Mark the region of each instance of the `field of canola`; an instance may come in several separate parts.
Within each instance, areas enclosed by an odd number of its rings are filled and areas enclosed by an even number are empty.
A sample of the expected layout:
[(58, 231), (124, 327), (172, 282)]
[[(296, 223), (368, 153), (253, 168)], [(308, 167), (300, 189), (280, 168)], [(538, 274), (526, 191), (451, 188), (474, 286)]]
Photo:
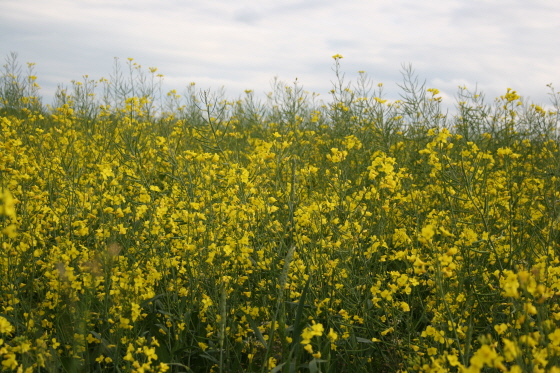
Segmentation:
[[(158, 77), (151, 68), (151, 81), (129, 60), (130, 79), (73, 82), (70, 90), (57, 92), (57, 105), (41, 106), (33, 72), (17, 75), (7, 67), (0, 84), (0, 368), (8, 372), (424, 372), (560, 372), (560, 158), (557, 129), (559, 92), (552, 110), (525, 103), (513, 89), (488, 104), (481, 95), (460, 87), (456, 116), (442, 114), (438, 89), (427, 89), (409, 74), (401, 101), (384, 100), (381, 84), (372, 85), (363, 72), (358, 83), (346, 85), (335, 55), (336, 76), (330, 104), (315, 104), (315, 98), (298, 87), (277, 83), (267, 102), (261, 104), (249, 90), (242, 99), (230, 101), (191, 85), (182, 96), (173, 91), (161, 98), (159, 108), (153, 99)], [(93, 95), (94, 85), (103, 86), (103, 94)]]

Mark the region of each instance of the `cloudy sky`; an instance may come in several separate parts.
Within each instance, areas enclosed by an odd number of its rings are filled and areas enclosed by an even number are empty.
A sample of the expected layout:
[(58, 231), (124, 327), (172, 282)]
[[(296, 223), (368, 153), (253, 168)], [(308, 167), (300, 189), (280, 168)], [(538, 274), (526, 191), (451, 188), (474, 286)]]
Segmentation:
[(327, 101), (334, 78), (332, 55), (342, 54), (341, 67), (347, 79), (356, 80), (358, 70), (366, 71), (375, 83), (384, 83), (389, 98), (398, 98), (402, 64), (411, 64), (417, 74), (428, 86), (441, 90), (445, 101), (452, 106), (459, 84), (473, 90), (476, 86), (485, 93), (489, 101), (505, 92), (508, 86), (537, 103), (548, 103), (549, 82), (560, 88), (560, 2), (549, 0), (396, 0), (392, 1), (356, 0), (235, 0), (0, 0), (0, 54), (4, 57), (17, 51), (20, 63), (35, 62), (41, 91), (49, 104), (57, 84), (78, 80), (87, 73), (91, 78), (109, 77), (116, 56), (124, 63), (129, 56), (145, 68), (156, 67), (164, 77), (165, 90), (175, 88), (180, 94), (191, 81), (204, 89), (225, 87), (227, 98), (237, 98), (248, 88), (261, 95), (269, 91), (274, 76), (290, 84), (296, 79), (307, 91), (319, 93)]

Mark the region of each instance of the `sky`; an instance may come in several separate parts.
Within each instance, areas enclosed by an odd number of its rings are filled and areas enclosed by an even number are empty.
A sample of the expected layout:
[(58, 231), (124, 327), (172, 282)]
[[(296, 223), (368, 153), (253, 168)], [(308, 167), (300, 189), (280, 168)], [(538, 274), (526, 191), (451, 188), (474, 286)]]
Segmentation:
[(271, 91), (271, 83), (275, 77), (289, 85), (295, 81), (307, 91), (320, 94), (319, 98), (328, 102), (335, 78), (333, 54), (341, 54), (340, 69), (347, 81), (355, 82), (359, 71), (365, 71), (375, 84), (383, 82), (388, 99), (398, 99), (403, 67), (410, 64), (421, 82), (426, 81), (426, 88), (438, 88), (446, 105), (454, 105), (459, 85), (484, 92), (489, 103), (511, 88), (530, 101), (540, 104), (549, 103), (550, 82), (560, 91), (560, 2), (549, 0), (434, 0), (428, 1), (408, 0), (378, 1), (368, 0), (235, 0), (0, 0), (0, 58), (16, 51), (19, 63), (34, 62), (44, 103), (51, 103), (57, 85), (69, 85), (71, 80), (81, 80), (86, 73), (91, 79), (110, 78), (116, 56), (124, 67), (130, 57), (147, 72), (148, 67), (156, 67), (164, 75), (163, 90), (176, 89), (179, 94), (193, 81), (198, 88), (215, 91), (223, 87), (227, 98), (234, 99), (242, 96), (245, 90), (252, 89), (259, 98)]

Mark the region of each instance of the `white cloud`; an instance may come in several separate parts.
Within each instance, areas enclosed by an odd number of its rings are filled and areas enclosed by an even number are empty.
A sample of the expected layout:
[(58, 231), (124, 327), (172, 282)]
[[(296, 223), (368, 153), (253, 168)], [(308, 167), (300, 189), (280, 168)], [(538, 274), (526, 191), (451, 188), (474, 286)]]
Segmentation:
[(270, 81), (276, 76), (289, 83), (297, 77), (307, 90), (321, 93), (321, 97), (327, 98), (334, 77), (332, 55), (339, 53), (345, 57), (340, 63), (348, 78), (356, 78), (358, 69), (367, 71), (374, 81), (385, 83), (388, 93), (396, 97), (402, 63), (411, 63), (419, 77), (451, 99), (458, 85), (463, 83), (473, 89), (477, 83), (490, 100), (510, 87), (538, 102), (547, 102), (548, 82), (560, 85), (558, 67), (560, 57), (556, 47), (560, 41), (560, 3), (541, 0), (530, 2), (515, 0), (485, 1), (436, 0), (429, 2), (405, 0), (391, 2), (295, 0), (285, 1), (208, 1), (140, 0), (132, 1), (4, 0), (0, 6), (0, 51), (5, 57), (11, 50), (20, 53), (20, 62), (36, 61), (39, 80), (47, 96), (53, 92), (57, 83), (67, 83), (86, 74), (94, 78), (107, 77), (111, 71), (114, 57), (132, 57), (144, 67), (155, 66), (165, 75), (165, 88), (181, 90), (192, 80), (200, 87), (225, 88), (228, 94), (235, 97), (248, 88), (260, 93), (270, 90)]

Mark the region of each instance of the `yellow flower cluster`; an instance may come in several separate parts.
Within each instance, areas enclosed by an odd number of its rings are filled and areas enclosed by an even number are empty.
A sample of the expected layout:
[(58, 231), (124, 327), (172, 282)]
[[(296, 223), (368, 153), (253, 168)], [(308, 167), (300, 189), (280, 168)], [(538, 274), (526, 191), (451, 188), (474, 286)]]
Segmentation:
[[(151, 97), (128, 97), (93, 108), (87, 96), (67, 95), (58, 107), (40, 111), (21, 101), (25, 110), (0, 109), (0, 360), (4, 371), (67, 370), (157, 372), (179, 369), (202, 372), (275, 370), (298, 366), (317, 371), (522, 372), (557, 372), (560, 368), (560, 225), (558, 217), (560, 150), (550, 131), (532, 135), (522, 131), (521, 115), (531, 115), (543, 126), (550, 115), (540, 107), (518, 109), (519, 95), (509, 89), (489, 118), (473, 96), (461, 104), (453, 126), (440, 126), (439, 91), (431, 88), (420, 106), (431, 109), (419, 114), (406, 108), (407, 102), (388, 102), (378, 91), (369, 99), (348, 88), (335, 91), (339, 101), (329, 106), (309, 109), (298, 86), (280, 92), (286, 104), (260, 109), (249, 91), (245, 100), (233, 102), (193, 92), (194, 84), (184, 96), (171, 91), (166, 100), (171, 111), (154, 114)], [(77, 92), (88, 88), (88, 82), (76, 86)], [(140, 67), (129, 60), (133, 72)], [(334, 55), (338, 67), (342, 56)]]

